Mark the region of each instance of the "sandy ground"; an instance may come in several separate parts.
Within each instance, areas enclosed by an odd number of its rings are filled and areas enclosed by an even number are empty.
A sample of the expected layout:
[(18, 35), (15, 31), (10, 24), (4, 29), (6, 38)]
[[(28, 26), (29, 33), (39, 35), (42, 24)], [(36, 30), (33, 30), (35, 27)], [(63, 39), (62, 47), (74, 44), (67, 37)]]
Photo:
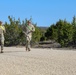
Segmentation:
[(0, 53), (0, 75), (76, 75), (76, 51), (74, 50), (62, 50), (50, 49), (46, 49), (32, 48), (33, 49), (29, 52), (26, 52), (24, 47), (20, 48), (12, 47), (4, 47), (4, 53)]

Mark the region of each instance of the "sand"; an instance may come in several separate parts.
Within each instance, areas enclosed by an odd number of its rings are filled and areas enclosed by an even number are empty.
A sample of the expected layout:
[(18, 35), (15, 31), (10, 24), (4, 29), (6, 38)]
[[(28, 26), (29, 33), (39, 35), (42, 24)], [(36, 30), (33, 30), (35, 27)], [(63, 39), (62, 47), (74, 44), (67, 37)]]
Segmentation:
[(31, 51), (27, 52), (26, 52), (24, 47), (19, 48), (17, 47), (4, 47), (4, 53), (0, 53), (0, 75), (76, 75), (76, 51), (74, 50), (63, 50), (65, 49), (61, 50), (53, 49), (49, 48), (51, 49), (46, 48), (40, 49), (42, 48), (32, 48)]

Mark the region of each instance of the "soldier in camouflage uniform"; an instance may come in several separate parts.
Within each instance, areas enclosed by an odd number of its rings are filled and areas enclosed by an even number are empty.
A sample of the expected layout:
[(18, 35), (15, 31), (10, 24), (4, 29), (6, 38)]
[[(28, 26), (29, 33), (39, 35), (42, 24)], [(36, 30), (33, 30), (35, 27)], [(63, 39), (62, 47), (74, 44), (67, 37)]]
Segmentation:
[(3, 53), (4, 41), (4, 37), (5, 27), (3, 26), (1, 20), (0, 22), (0, 36), (1, 48), (1, 53)]
[(32, 38), (32, 34), (35, 30), (34, 24), (33, 26), (30, 21), (27, 21), (26, 30), (26, 32), (24, 32), (26, 37), (26, 51), (30, 51), (30, 43)]

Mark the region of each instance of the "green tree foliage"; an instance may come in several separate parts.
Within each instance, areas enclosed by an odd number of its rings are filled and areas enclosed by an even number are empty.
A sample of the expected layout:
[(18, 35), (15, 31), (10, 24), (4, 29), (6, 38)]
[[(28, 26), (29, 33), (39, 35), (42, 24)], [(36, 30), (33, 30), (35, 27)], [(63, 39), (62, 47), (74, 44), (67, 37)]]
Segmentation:
[(45, 34), (48, 27), (39, 27), (39, 29), (41, 32), (41, 36), (40, 41), (45, 41), (46, 39)]
[(34, 32), (32, 37), (32, 41), (37, 42), (39, 42), (42, 35), (42, 33), (40, 29), (36, 26), (36, 23), (35, 25), (35, 32)]
[(13, 20), (9, 15), (8, 18), (10, 22), (9, 24), (5, 23), (6, 32), (5, 37), (5, 45), (16, 45), (20, 43), (21, 41), (21, 37), (23, 36), (22, 31), (22, 29), (20, 27), (20, 21), (18, 19), (16, 22), (15, 17)]
[(56, 23), (57, 28), (58, 32), (57, 35), (58, 33), (58, 40), (57, 41), (63, 46), (67, 46), (68, 42), (71, 42), (72, 40), (73, 32), (73, 28), (71, 24), (64, 20), (65, 21), (61, 20), (58, 20), (60, 21)]
[[(14, 19), (16, 18), (8, 16), (9, 22), (11, 23), (8, 24), (7, 22), (4, 24), (6, 29), (5, 40), (5, 44), (6, 46), (19, 45), (25, 45), (26, 41), (26, 38), (24, 33), (22, 32), (27, 30), (24, 30), (27, 28), (25, 28), (27, 23), (27, 19), (23, 20), (21, 25), (20, 19), (16, 20)], [(35, 25), (37, 24), (34, 24), (35, 28), (35, 32), (33, 34), (32, 39), (32, 43), (35, 42), (36, 42), (40, 41), (41, 35), (42, 37), (42, 33), (41, 30)], [(32, 19), (30, 18), (31, 23), (32, 21)]]
[(72, 23), (73, 27), (73, 44), (76, 44), (76, 17), (74, 15)]
[(76, 17), (74, 16), (72, 22), (72, 24), (75, 28), (76, 26)]
[(55, 25), (53, 23), (47, 30), (45, 33), (45, 36), (47, 40), (52, 39), (58, 40), (57, 39), (57, 29)]
[(55, 24), (51, 25), (47, 30), (45, 34), (45, 37), (47, 37), (47, 39), (51, 39), (55, 40), (61, 44), (63, 46), (67, 46), (68, 42), (71, 42), (72, 40), (73, 30), (73, 26), (65, 20), (63, 21), (64, 20), (60, 20)]
[[(43, 30), (36, 26), (38, 25), (33, 23), (35, 27), (35, 32), (33, 34), (32, 39), (32, 43), (35, 43), (40, 41), (49, 40), (54, 40), (61, 44), (63, 48), (64, 47), (67, 46), (69, 42), (74, 42), (72, 43), (76, 44), (76, 18), (74, 15), (73, 20), (71, 24), (65, 20), (60, 20), (57, 22), (55, 23), (57, 24), (52, 24), (51, 26), (46, 29), (48, 30)], [(27, 23), (27, 19), (23, 20), (21, 24), (20, 18), (17, 19), (19, 20), (15, 20), (15, 18), (13, 17), (8, 16), (9, 22), (10, 22), (9, 25), (6, 21), (5, 23), (6, 24), (4, 24), (6, 29), (5, 40), (5, 45), (9, 45), (7, 46), (13, 45), (17, 45), (21, 44), (22, 45), (26, 43), (26, 39), (24, 34), (23, 31), (24, 30), (25, 32), (25, 28)], [(30, 18), (31, 23), (32, 22), (32, 18)]]

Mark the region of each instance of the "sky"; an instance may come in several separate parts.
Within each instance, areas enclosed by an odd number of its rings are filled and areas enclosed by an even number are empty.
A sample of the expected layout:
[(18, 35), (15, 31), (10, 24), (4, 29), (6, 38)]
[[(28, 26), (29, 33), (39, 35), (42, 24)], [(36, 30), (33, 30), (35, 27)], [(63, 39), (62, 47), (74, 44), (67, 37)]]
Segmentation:
[(15, 17), (16, 21), (19, 17), (20, 19), (20, 21), (25, 20), (27, 17), (28, 21), (32, 16), (32, 19), (33, 23), (37, 23), (37, 26), (49, 27), (50, 25), (54, 24), (58, 21), (60, 20), (58, 19), (64, 20), (65, 18), (68, 22), (72, 22), (73, 17), (76, 16), (76, 0), (0, 0), (0, 10), (1, 8), (0, 13), (0, 20), (5, 23), (5, 22), (9, 22), (8, 16)]

